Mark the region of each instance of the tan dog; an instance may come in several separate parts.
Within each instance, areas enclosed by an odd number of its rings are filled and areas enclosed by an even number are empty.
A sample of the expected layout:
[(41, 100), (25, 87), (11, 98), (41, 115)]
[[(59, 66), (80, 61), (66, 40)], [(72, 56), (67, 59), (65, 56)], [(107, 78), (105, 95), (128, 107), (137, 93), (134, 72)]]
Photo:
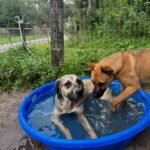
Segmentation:
[(94, 97), (100, 97), (104, 93), (106, 88), (110, 82), (111, 82), (115, 79), (119, 80), (122, 84), (124, 88), (123, 92), (112, 100), (112, 110), (114, 111), (116, 110), (116, 106), (127, 98), (134, 93), (142, 88), (143, 85), (149, 81), (150, 81), (150, 49), (143, 49), (145, 50), (126, 51), (117, 53), (107, 57), (102, 60), (98, 63), (81, 63), (87, 65), (91, 68), (92, 72), (91, 73), (92, 79), (91, 79), (94, 85), (93, 96)]
[[(60, 129), (68, 139), (72, 139), (72, 136), (69, 130), (62, 124), (60, 119), (59, 116), (65, 114), (74, 112), (75, 113), (76, 113), (79, 120), (81, 124), (88, 133), (89, 134), (91, 138), (96, 138), (97, 136), (94, 130), (93, 130), (84, 114), (83, 115), (84, 106), (83, 104), (86, 99), (87, 98), (91, 97), (91, 94), (93, 90), (93, 85), (91, 81), (92, 80), (86, 79), (88, 80), (82, 80), (77, 76), (73, 74), (69, 74), (69, 75), (62, 76), (61, 78), (56, 81), (56, 98), (55, 96), (56, 104), (54, 110), (52, 114), (51, 119)], [(101, 97), (104, 101), (105, 100), (112, 98), (110, 89), (108, 88), (105, 92), (103, 96)]]

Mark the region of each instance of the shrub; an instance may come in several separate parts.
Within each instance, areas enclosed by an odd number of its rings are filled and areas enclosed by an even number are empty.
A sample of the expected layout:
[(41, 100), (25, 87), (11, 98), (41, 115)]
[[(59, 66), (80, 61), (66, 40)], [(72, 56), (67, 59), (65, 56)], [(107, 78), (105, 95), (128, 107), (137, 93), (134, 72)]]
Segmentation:
[[(50, 53), (50, 49), (48, 44), (42, 44), (33, 46), (29, 49), (33, 52), (33, 56), (27, 53), (21, 48), (17, 49), (11, 49), (4, 53), (0, 53), (0, 88), (2, 91), (6, 90), (10, 90), (13, 88), (23, 88), (21, 87), (35, 88), (40, 86), (46, 83), (56, 79), (65, 74), (69, 74), (71, 73), (76, 74), (81, 76), (86, 75), (90, 75), (90, 70), (86, 67), (79, 64), (82, 62), (97, 62), (103, 58), (116, 52), (125, 50), (139, 48), (150, 47), (149, 39), (136, 39), (132, 38), (128, 39), (109, 35), (101, 37), (91, 34), (87, 33), (83, 33), (69, 39), (65, 44), (65, 61), (63, 65), (59, 68), (54, 70), (51, 66)], [(76, 44), (73, 42), (76, 41)]]

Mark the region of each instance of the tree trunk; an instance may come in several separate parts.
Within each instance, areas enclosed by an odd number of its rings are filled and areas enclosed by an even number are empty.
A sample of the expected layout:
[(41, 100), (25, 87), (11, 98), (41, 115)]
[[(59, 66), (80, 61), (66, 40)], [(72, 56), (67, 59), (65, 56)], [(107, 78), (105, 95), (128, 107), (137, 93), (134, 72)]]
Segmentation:
[(63, 23), (65, 22), (63, 22), (64, 16), (64, 7), (63, 0), (51, 0), (51, 5), (50, 3), (51, 7), (51, 50), (52, 64), (53, 68), (57, 68), (60, 67), (61, 63), (62, 65), (64, 61), (64, 27)]

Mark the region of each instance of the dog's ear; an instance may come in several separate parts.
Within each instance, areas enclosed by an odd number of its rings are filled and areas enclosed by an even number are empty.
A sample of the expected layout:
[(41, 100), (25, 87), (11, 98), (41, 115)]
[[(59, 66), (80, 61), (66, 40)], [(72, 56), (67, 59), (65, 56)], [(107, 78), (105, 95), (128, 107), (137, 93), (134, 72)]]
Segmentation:
[(85, 65), (89, 67), (90, 67), (91, 71), (92, 69), (93, 71), (96, 64), (94, 63), (85, 62), (81, 62), (81, 65)]
[(58, 98), (61, 98), (62, 96), (60, 86), (60, 81), (58, 80), (56, 80), (56, 91)]
[(100, 68), (102, 72), (108, 75), (113, 75), (114, 72), (112, 68), (108, 66), (103, 66)]

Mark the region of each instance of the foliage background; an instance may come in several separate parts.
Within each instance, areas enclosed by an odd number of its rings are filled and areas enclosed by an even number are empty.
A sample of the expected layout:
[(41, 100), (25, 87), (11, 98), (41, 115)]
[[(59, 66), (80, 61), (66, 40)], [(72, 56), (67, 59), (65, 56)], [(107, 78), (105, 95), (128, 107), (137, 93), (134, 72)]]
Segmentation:
[[(35, 88), (58, 78), (62, 75), (69, 73), (73, 73), (79, 75), (90, 75), (90, 71), (85, 67), (80, 65), (80, 62), (90, 61), (92, 62), (96, 62), (113, 53), (120, 51), (138, 49), (150, 47), (150, 2), (147, 0), (76, 0), (72, 1), (65, 1), (64, 17), (65, 35), (69, 38), (65, 42), (65, 63), (58, 69), (54, 70), (51, 65), (51, 52), (50, 43), (44, 44), (37, 44), (29, 48), (34, 53), (31, 55), (24, 51), (22, 47), (11, 49), (8, 51), (0, 54), (0, 90), (10, 90), (13, 88), (21, 88), (28, 87)], [(23, 0), (0, 0), (0, 26), (4, 27), (8, 26), (12, 27), (16, 26), (14, 23), (14, 16), (18, 15), (25, 18), (26, 22), (30, 22), (32, 27), (50, 23), (49, 13), (50, 5), (50, 0)]]

